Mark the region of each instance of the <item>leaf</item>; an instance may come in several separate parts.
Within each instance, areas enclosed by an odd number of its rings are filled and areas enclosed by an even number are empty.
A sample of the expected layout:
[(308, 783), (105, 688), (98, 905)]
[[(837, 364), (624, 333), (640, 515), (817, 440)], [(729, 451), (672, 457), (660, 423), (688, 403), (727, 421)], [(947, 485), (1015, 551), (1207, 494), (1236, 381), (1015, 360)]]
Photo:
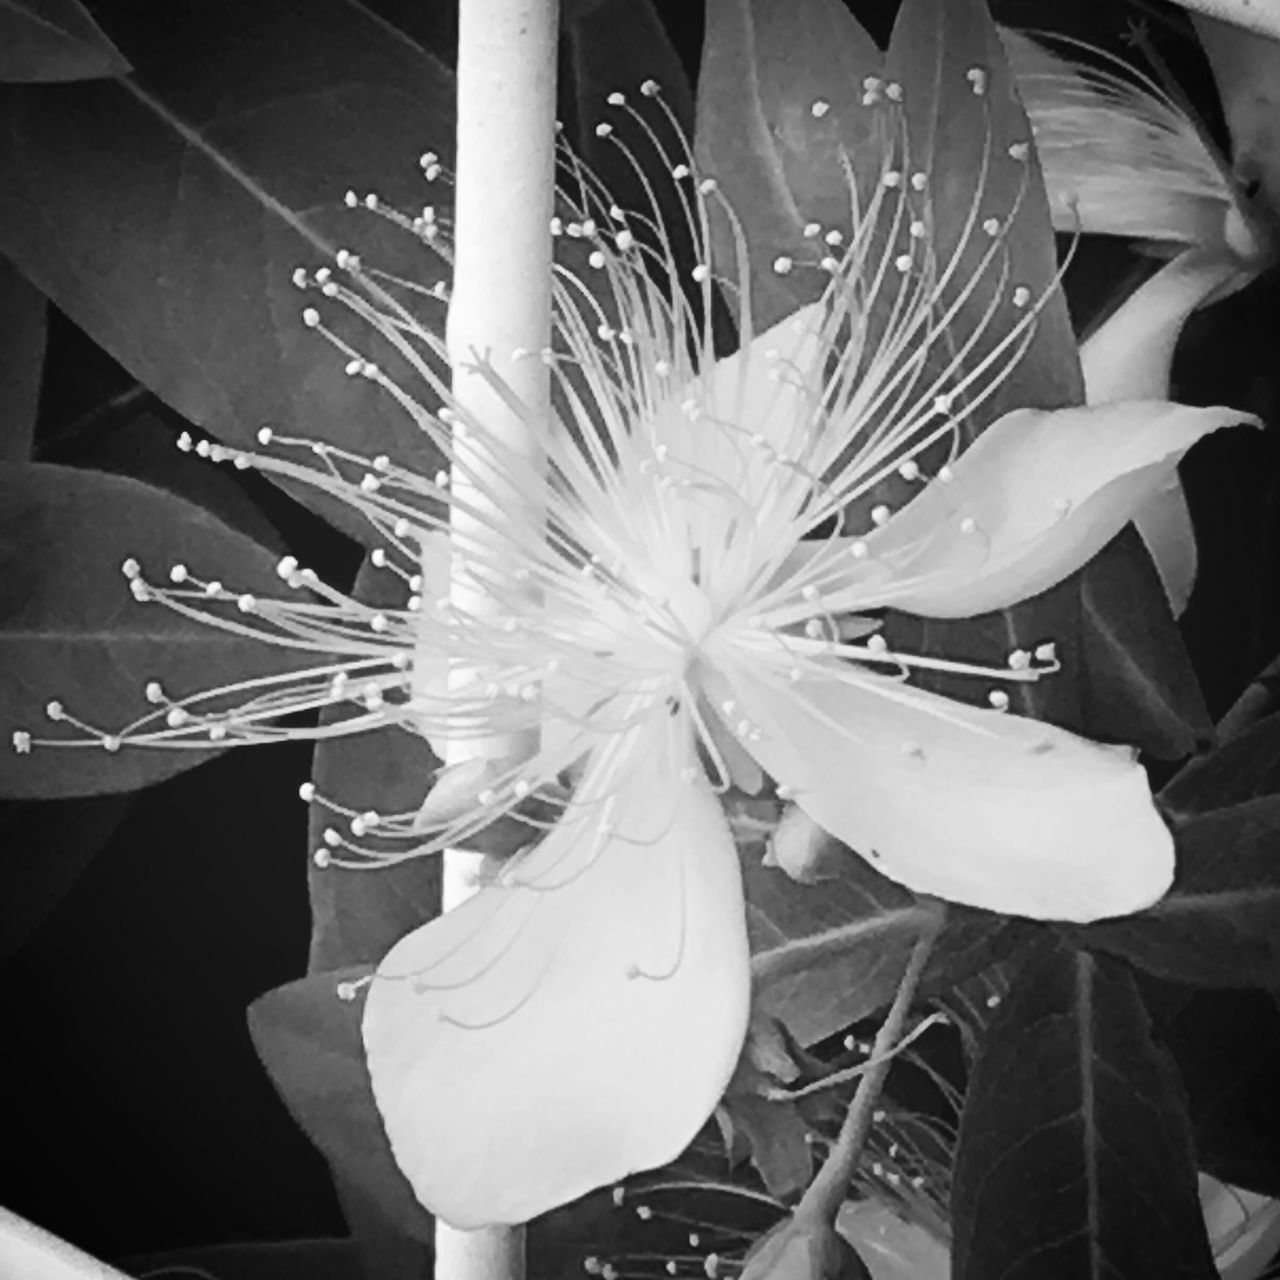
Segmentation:
[[(312, 921), (309, 972), (317, 972), (361, 964), (377, 964), (400, 938), (440, 912), (440, 857), (429, 856), (371, 870), (351, 870), (309, 862), (309, 885)], [(419, 808), (439, 766), (426, 741), (405, 729), (390, 725), (369, 733), (321, 740), (316, 743), (312, 775), (317, 797), (310, 806), (309, 848), (322, 848), (325, 828), (343, 826), (323, 800), (357, 812), (401, 813)], [(402, 582), (391, 573), (378, 571), (367, 558), (353, 588), (354, 599), (379, 606), (400, 607), (406, 594)], [(345, 713), (330, 707), (321, 714), (323, 723), (332, 723)], [(403, 852), (403, 841), (393, 847)]]
[(1092, 733), (1103, 739), (1140, 743), (1143, 750), (1162, 759), (1183, 759), (1212, 738), (1213, 726), (1198, 683), (1152, 563), (1136, 531), (1130, 526), (1096, 557), (1080, 575), (1082, 690), (1084, 715)]
[(1274, 1085), (1280, 1074), (1280, 1013), (1274, 993), (1258, 991), (1196, 992), (1161, 1029), (1161, 1038), (1176, 1060), (1187, 1090), (1199, 1167), (1225, 1181), (1268, 1195), (1280, 1196), (1280, 1097)]
[(126, 75), (132, 68), (77, 0), (8, 0), (0, 9), (0, 82), (62, 82)]
[[(1007, 374), (965, 427), (969, 438), (1007, 411), (1025, 406), (1046, 409), (1083, 403), (1083, 386), (1076, 346), (1061, 288), (1047, 203), (1032, 135), (985, 0), (906, 0), (898, 13), (885, 62), (884, 77), (904, 85), (903, 112), (910, 169), (927, 175), (927, 206), (934, 220), (929, 235), (929, 250), (955, 274), (938, 301), (956, 309), (946, 324), (947, 347), (963, 355), (963, 368), (974, 369), (990, 355)], [(1040, 306), (1024, 350), (1000, 351), (1020, 313), (1010, 297), (1014, 285), (1025, 287)], [(989, 225), (995, 225), (999, 249), (993, 258)], [(998, 305), (1002, 310), (992, 324), (989, 311)], [(887, 297), (878, 304), (891, 310)]]
[[(863, 76), (879, 73), (884, 56), (838, 0), (797, 0), (784, 6), (765, 0), (709, 0), (698, 93), (695, 151), (701, 169), (714, 176), (738, 217), (751, 255), (750, 299), (758, 332), (820, 295), (823, 280), (812, 272), (776, 273), (771, 264), (784, 255), (805, 263), (815, 256), (812, 239), (803, 233), (808, 223), (844, 224), (849, 208), (841, 155), (867, 136), (859, 117)], [(736, 279), (734, 241), (729, 221), (719, 216), (712, 221), (712, 254), (722, 275)], [(830, 112), (818, 118), (811, 109), (816, 101), (829, 103)]]
[(265, 993), (248, 1008), (248, 1023), (254, 1046), (290, 1113), (343, 1179), (358, 1188), (395, 1230), (427, 1245), (432, 1239), (433, 1219), (418, 1203), (393, 1158), (372, 1095), (365, 1067), (360, 1025), (364, 998), (346, 1002), (336, 995), (338, 982), (359, 980), (368, 970), (351, 969), (316, 974)]
[(151, 410), (143, 410), (129, 419), (93, 435), (75, 448), (75, 466), (126, 476), (186, 499), (279, 556), (287, 550), (279, 532), (236, 480), (240, 474), (232, 466), (216, 465), (196, 455), (179, 451), (176, 442), (180, 431)]
[(1280, 792), (1280, 716), (1269, 715), (1224, 741), (1215, 749), (1188, 762), (1162, 790), (1160, 796), (1163, 805), (1176, 816), (1189, 817), (1214, 811)]
[[(453, 135), (453, 82), (449, 71), (396, 31), (344, 0), (291, 0), (265, 5), (245, 0), (209, 0), (147, 9), (107, 0), (99, 10), (137, 67), (137, 80), (85, 83), (66, 89), (0, 89), (0, 165), (7, 178), (0, 195), (0, 246), (51, 299), (125, 367), (189, 420), (234, 444), (252, 447), (258, 428), (270, 422), (279, 434), (340, 443), (365, 457), (385, 453), (434, 473), (436, 460), (409, 415), (374, 383), (344, 374), (345, 357), (301, 321), (307, 300), (290, 281), (295, 268), (328, 265), (341, 245), (370, 263), (428, 286), (442, 277), (443, 265), (413, 236), (365, 210), (342, 206), (348, 187), (414, 210), (439, 197), (422, 179), (417, 156), (428, 145), (447, 158)], [(328, 323), (409, 386), (405, 367), (368, 327), (322, 299)], [(363, 518), (305, 485), (290, 490), (354, 536), (376, 540)], [(417, 309), (424, 324), (442, 326), (443, 305), (425, 299)]]
[(955, 1280), (1195, 1280), (1213, 1280), (1217, 1276), (1199, 1208), (1192, 1140), (1182, 1091), (1173, 1063), (1151, 1038), (1149, 1020), (1129, 974), (1120, 966), (1051, 939), (1022, 972), (994, 1021), (973, 1070), (961, 1123), (952, 1188)]
[[(761, 864), (758, 851), (744, 850), (742, 859), (753, 970), (753, 1014), (759, 1018), (778, 1017), (800, 1045), (810, 1045), (883, 1008), (892, 999), (920, 928), (931, 914), (909, 891), (879, 875), (863, 859), (847, 852), (841, 875), (814, 885), (799, 884), (779, 870)], [(925, 986), (949, 985), (986, 966), (1001, 954), (1012, 938), (1005, 921), (985, 913), (951, 906), (948, 921), (925, 976)]]
[(308, 656), (240, 636), (132, 597), (120, 567), (127, 557), (137, 557), (150, 581), (158, 581), (175, 562), (189, 563), (195, 573), (210, 565), (241, 591), (278, 592), (274, 555), (188, 502), (130, 479), (45, 464), (24, 466), (0, 466), (0, 664), (6, 676), (0, 687), (0, 793), (16, 797), (73, 796), (135, 789), (199, 764), (216, 753), (215, 747), (172, 750), (126, 746), (114, 753), (94, 744), (71, 749), (34, 746), (29, 755), (16, 753), (10, 741), (14, 731), (28, 731), (34, 737), (87, 737), (49, 723), (44, 708), (54, 698), (63, 702), (69, 714), (113, 734), (138, 716), (157, 712), (143, 697), (146, 683), (157, 679), (171, 698), (179, 698), (221, 684), (307, 665)]
[(1227, 988), (1253, 986), (1280, 988), (1280, 796), (1270, 795), (1190, 818), (1175, 825), (1177, 868), (1174, 886), (1160, 902), (1136, 915), (1079, 929), (1074, 934), (1077, 944), (1119, 955), (1157, 977), (1187, 985)]
[(94, 855), (106, 845), (135, 799), (126, 793), (67, 801), (26, 801), (0, 802), (0, 964), (16, 953), (66, 895)]
[(0, 256), (0, 412), (0, 462), (24, 462), (30, 457), (43, 371), (46, 341), (47, 311), (45, 298), (4, 257)]

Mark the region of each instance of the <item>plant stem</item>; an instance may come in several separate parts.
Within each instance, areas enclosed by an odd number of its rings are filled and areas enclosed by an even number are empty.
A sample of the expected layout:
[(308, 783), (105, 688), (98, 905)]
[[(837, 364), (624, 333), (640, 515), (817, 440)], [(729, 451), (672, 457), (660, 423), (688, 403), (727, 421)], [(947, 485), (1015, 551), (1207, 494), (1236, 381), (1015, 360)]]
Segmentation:
[[(529, 505), (530, 494), (504, 494), (501, 460), (492, 449), (529, 454), (535, 447), (526, 424), (549, 415), (549, 371), (538, 357), (520, 359), (519, 352), (538, 353), (551, 343), (551, 220), (554, 202), (557, 0), (460, 0), (455, 179), (454, 272), (446, 335), (454, 399), (462, 413), (482, 422), (489, 449), (469, 437), (456, 439), (451, 526), (453, 561), (450, 596), (455, 605), (477, 615), (495, 608), (487, 591), (464, 572), (467, 553), (488, 545), (487, 562), (500, 560), (503, 511)], [(436, 1234), (436, 1280), (521, 1280), (524, 1270), (523, 1227), (460, 1231), (440, 1222)], [(444, 857), (442, 906), (447, 911), (473, 893), (479, 856), (450, 851)], [(522, 737), (452, 743), (445, 762), (452, 765), (470, 758), (520, 758), (537, 745)], [(481, 357), (522, 406), (514, 409), (473, 366)]]
[(893, 1002), (873, 1044), (868, 1065), (851, 1102), (837, 1138), (821, 1168), (802, 1198), (793, 1215), (794, 1220), (809, 1219), (833, 1226), (857, 1168), (884, 1080), (891, 1066), (893, 1051), (902, 1038), (904, 1025), (921, 977), (935, 942), (945, 922), (945, 907), (940, 903), (928, 902), (932, 910), (916, 941)]

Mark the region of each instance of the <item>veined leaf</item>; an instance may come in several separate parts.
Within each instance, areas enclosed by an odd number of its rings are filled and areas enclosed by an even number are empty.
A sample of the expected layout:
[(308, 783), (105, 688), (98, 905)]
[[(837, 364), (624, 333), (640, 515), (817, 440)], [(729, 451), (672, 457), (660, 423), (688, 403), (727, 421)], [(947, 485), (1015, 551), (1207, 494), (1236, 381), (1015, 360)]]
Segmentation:
[(961, 1123), (953, 1183), (954, 1275), (962, 1280), (1213, 1280), (1217, 1275), (1199, 1207), (1193, 1147), (1185, 1100), (1172, 1062), (1150, 1037), (1149, 1018), (1125, 968), (1051, 939), (1021, 973), (990, 1028), (973, 1069)]
[(60, 82), (120, 76), (130, 72), (129, 64), (102, 31), (78, 0), (8, 0), (0, 9), (0, 81), (17, 83)]
[[(301, 322), (308, 299), (291, 282), (294, 269), (332, 266), (339, 247), (358, 253), (365, 262), (429, 287), (443, 276), (443, 263), (414, 236), (367, 211), (343, 207), (344, 191), (375, 192), (388, 203), (417, 212), (447, 189), (424, 183), (417, 156), (429, 146), (448, 158), (453, 136), (453, 85), (451, 73), (405, 37), (344, 0), (287, 0), (279, 5), (217, 0), (142, 10), (108, 0), (99, 12), (135, 64), (136, 78), (59, 89), (10, 87), (0, 92), (0, 165), (8, 176), (0, 197), (0, 248), (110, 354), (184, 416), (230, 443), (252, 448), (258, 428), (270, 423), (279, 435), (329, 441), (370, 457), (384, 452), (435, 471), (435, 459), (407, 413), (371, 382), (344, 374), (345, 357)], [(368, 326), (334, 307), (325, 321), (395, 377), (407, 368)], [(373, 537), (364, 520), (302, 485), (292, 492), (359, 538)], [(414, 309), (429, 326), (443, 325), (443, 304), (421, 296)]]
[(1183, 820), (1175, 826), (1178, 871), (1170, 893), (1149, 909), (1125, 919), (1088, 926), (1075, 933), (1079, 944), (1120, 955), (1156, 976), (1186, 985), (1230, 988), (1252, 986), (1280, 988), (1280, 795), (1272, 794)]
[[(202, 762), (221, 748), (160, 749), (126, 745), (113, 752), (66, 724), (50, 724), (45, 707), (55, 699), (73, 716), (109, 735), (157, 707), (143, 696), (148, 682), (158, 681), (169, 698), (178, 699), (217, 685), (311, 665), (310, 657), (189, 619), (157, 603), (135, 601), (120, 568), (127, 558), (136, 558), (153, 581), (165, 580), (172, 565), (182, 562), (201, 578), (223, 574), (239, 591), (279, 593), (275, 555), (179, 497), (129, 479), (45, 464), (24, 466), (0, 466), (0, 732), (0, 792), (13, 797), (56, 797), (136, 789)], [(29, 754), (18, 754), (11, 739), (14, 733), (82, 740), (77, 747), (33, 747)]]

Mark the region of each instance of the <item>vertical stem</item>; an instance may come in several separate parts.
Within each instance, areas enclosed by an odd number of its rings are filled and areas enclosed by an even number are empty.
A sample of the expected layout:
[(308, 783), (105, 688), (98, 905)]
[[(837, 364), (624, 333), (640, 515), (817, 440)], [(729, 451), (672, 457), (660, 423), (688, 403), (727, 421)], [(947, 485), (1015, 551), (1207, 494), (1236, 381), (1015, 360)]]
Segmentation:
[[(454, 399), (504, 448), (530, 455), (536, 447), (526, 424), (549, 414), (549, 371), (538, 358), (517, 359), (516, 352), (538, 352), (550, 344), (552, 218), (554, 198), (555, 88), (558, 0), (460, 0), (455, 200), (454, 273), (446, 335)], [(504, 505), (498, 460), (483, 456), (483, 447), (469, 439), (455, 441), (455, 451), (485, 476), (484, 495), (454, 468), (454, 495), (465, 498), (468, 512), (454, 511), (451, 522), (454, 559), (450, 599), (473, 614), (493, 607), (482, 586), (464, 573), (465, 553), (492, 539)], [(436, 1234), (436, 1280), (522, 1280), (524, 1268), (523, 1227), (461, 1231), (440, 1222)], [(443, 906), (446, 911), (473, 893), (477, 857), (449, 850), (444, 859)], [(536, 743), (494, 739), (451, 743), (446, 764), (477, 757), (500, 758), (524, 755)], [(481, 355), (525, 407), (518, 414), (471, 368)]]

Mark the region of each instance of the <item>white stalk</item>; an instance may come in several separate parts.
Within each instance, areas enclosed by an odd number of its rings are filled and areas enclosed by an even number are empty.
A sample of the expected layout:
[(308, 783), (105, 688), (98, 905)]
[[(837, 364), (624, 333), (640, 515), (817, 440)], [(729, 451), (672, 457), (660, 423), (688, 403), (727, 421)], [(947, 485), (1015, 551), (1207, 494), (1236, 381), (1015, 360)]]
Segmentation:
[(1182, 7), (1207, 16), (1242, 27), (1273, 38), (1280, 39), (1280, 4), (1275, 0), (1176, 0)]
[[(446, 331), (453, 395), (461, 411), (485, 423), (486, 432), (504, 447), (527, 454), (533, 447), (523, 420), (471, 366), (482, 356), (533, 416), (549, 414), (549, 373), (537, 354), (550, 343), (552, 220), (554, 198), (555, 90), (558, 0), (460, 0), (453, 289)], [(451, 601), (477, 615), (494, 609), (483, 587), (468, 578), (463, 565), (468, 550), (493, 537), (491, 519), (502, 517), (502, 484), (494, 466), (471, 441), (456, 438), (455, 449), (472, 468), (484, 468), (488, 477), (484, 495), (455, 468), (451, 483), (457, 499), (450, 522), (454, 554)], [(436, 1234), (436, 1280), (521, 1280), (524, 1268), (523, 1227), (460, 1231), (440, 1222)], [(479, 857), (451, 850), (444, 855), (443, 909), (451, 909), (475, 891)], [(448, 765), (477, 757), (512, 758), (528, 753), (537, 743), (493, 738), (451, 742), (445, 756)]]

